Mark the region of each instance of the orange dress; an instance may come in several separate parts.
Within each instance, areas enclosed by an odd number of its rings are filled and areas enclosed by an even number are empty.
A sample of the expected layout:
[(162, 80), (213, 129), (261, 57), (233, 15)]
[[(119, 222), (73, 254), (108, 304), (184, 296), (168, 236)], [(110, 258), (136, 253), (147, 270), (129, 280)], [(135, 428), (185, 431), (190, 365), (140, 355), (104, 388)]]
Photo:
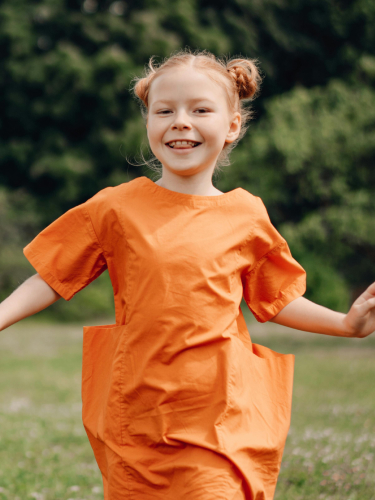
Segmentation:
[(105, 500), (269, 500), (273, 498), (291, 417), (294, 355), (278, 353), (252, 342), (240, 307), (242, 296), (259, 322), (265, 322), (278, 313), (285, 305), (305, 292), (305, 271), (292, 257), (286, 242), (272, 225), (261, 200), (240, 187), (216, 197), (179, 193), (163, 188), (144, 176), (116, 186), (103, 189), (86, 202), (68, 211), (42, 231), (24, 249), (24, 254), (44, 280), (67, 301), (108, 268), (114, 292), (116, 325), (84, 326), (82, 384), (83, 422), (102, 475)]

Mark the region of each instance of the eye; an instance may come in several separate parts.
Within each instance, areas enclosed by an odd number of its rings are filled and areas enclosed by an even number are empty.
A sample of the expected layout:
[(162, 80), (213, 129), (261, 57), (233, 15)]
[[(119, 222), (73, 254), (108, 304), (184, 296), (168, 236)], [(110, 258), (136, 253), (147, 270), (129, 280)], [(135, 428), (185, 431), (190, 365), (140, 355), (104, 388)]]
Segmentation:
[(198, 111), (198, 114), (202, 114), (206, 112), (209, 112), (209, 110), (205, 108), (197, 108), (196, 111)]
[(166, 114), (171, 112), (171, 110), (160, 110), (162, 111), (158, 111), (157, 114)]

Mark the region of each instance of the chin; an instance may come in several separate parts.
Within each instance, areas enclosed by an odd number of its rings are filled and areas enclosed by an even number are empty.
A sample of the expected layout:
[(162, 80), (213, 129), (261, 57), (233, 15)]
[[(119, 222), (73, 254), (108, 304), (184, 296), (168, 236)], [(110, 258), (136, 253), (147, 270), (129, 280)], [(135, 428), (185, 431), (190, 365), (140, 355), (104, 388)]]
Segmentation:
[(214, 165), (216, 165), (216, 160), (212, 162), (207, 161), (203, 163), (198, 163), (191, 161), (180, 161), (174, 162), (173, 167), (166, 162), (161, 162), (164, 168), (175, 174), (189, 176), (210, 168)]
[(185, 166), (181, 166), (181, 168), (176, 167), (172, 168), (164, 165), (162, 166), (172, 173), (176, 175), (184, 176), (188, 176), (196, 174), (198, 171), (203, 170), (198, 168), (198, 169), (194, 166), (187, 167)]

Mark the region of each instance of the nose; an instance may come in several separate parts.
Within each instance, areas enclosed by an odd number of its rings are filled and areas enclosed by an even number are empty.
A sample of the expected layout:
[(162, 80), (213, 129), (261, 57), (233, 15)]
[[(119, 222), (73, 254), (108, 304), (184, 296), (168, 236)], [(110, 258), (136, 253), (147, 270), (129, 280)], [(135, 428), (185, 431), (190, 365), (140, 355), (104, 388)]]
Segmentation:
[(172, 124), (171, 127), (172, 130), (180, 130), (178, 131), (187, 130), (191, 130), (192, 127), (188, 116), (185, 112), (181, 110), (181, 111), (177, 112), (175, 116), (175, 119)]

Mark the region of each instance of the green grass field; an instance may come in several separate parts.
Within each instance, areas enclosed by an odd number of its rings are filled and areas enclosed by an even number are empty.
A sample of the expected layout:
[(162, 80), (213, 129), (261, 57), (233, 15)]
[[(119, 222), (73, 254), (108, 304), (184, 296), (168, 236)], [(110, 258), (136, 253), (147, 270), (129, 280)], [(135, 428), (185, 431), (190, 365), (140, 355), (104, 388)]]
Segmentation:
[[(103, 498), (101, 477), (81, 421), (81, 404), (80, 393), (82, 325), (41, 325), (34, 319), (21, 322), (0, 333), (0, 500), (62, 500), (77, 499), (94, 500)], [(296, 354), (292, 422), (284, 454), (275, 500), (375, 500), (375, 335), (366, 339), (344, 339), (289, 330), (270, 323), (262, 324), (253, 323), (245, 311), (253, 341), (267, 346), (277, 351)], [(96, 323), (112, 323), (111, 319)]]

